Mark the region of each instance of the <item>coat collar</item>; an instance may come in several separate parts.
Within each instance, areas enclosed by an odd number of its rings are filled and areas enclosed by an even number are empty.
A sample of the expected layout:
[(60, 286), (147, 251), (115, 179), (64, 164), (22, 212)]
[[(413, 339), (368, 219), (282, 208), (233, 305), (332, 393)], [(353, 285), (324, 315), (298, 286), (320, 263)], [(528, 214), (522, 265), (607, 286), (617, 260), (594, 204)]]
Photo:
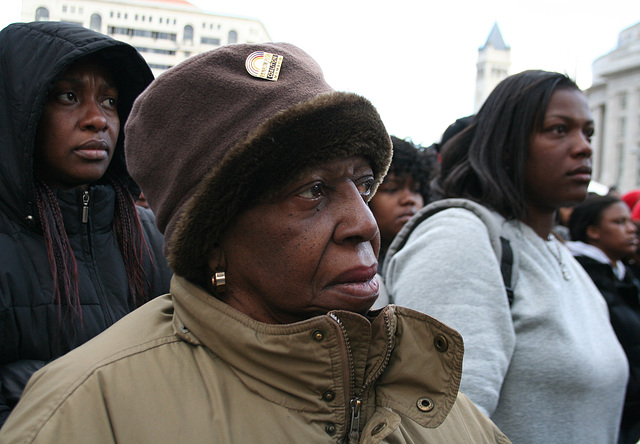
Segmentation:
[(444, 421), (457, 397), (462, 367), (463, 341), (458, 333), (426, 315), (401, 307), (391, 305), (366, 317), (351, 312), (337, 311), (296, 323), (276, 325), (258, 322), (220, 301), (199, 287), (178, 276), (173, 277), (171, 287), (175, 310), (173, 323), (176, 334), (189, 343), (206, 346), (214, 357), (224, 361), (230, 370), (252, 390), (273, 402), (293, 409), (329, 415), (335, 414), (347, 416), (349, 403), (353, 397), (360, 397), (368, 410), (365, 415), (371, 414), (376, 406), (384, 406), (398, 411), (425, 427), (436, 427)]

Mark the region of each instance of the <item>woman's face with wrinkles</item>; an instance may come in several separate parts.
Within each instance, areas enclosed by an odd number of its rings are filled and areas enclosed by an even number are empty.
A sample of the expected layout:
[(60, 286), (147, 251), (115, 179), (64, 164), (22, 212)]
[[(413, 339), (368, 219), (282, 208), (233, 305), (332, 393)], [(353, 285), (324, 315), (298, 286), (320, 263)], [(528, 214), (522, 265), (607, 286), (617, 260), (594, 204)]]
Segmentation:
[[(254, 319), (269, 323), (287, 323), (299, 321), (334, 310), (344, 310), (365, 314), (378, 297), (378, 283), (375, 276), (380, 243), (376, 222), (367, 204), (374, 181), (374, 175), (368, 161), (360, 157), (347, 157), (307, 169), (298, 180), (282, 189), (275, 197), (242, 212), (223, 235), (221, 241), (221, 250), (225, 260), (227, 289), (221, 299)], [(210, 259), (210, 268), (214, 271), (218, 263), (217, 259)]]

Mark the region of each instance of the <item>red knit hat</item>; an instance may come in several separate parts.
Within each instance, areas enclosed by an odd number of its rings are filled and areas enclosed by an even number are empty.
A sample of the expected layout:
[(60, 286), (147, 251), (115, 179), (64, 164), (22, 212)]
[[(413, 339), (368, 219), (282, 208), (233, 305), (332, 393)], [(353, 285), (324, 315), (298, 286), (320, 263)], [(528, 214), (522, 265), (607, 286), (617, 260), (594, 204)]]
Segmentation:
[(640, 199), (640, 189), (636, 189), (626, 193), (621, 196), (621, 200), (626, 203), (629, 208), (629, 209), (633, 209), (636, 204)]
[(640, 221), (640, 202), (637, 202), (634, 206), (631, 211), (631, 220), (635, 222)]

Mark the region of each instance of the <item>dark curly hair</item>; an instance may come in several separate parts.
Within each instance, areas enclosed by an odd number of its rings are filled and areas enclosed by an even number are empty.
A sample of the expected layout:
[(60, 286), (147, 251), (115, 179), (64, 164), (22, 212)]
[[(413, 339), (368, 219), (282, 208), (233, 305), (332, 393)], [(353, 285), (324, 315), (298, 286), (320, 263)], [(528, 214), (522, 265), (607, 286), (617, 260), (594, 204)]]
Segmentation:
[(393, 158), (387, 175), (392, 174), (399, 177), (406, 176), (411, 176), (415, 183), (419, 185), (419, 189), (425, 203), (430, 201), (431, 191), (430, 186), (431, 178), (438, 168), (437, 153), (430, 147), (425, 147), (417, 145), (407, 139), (401, 139), (392, 135), (391, 139), (393, 146)]

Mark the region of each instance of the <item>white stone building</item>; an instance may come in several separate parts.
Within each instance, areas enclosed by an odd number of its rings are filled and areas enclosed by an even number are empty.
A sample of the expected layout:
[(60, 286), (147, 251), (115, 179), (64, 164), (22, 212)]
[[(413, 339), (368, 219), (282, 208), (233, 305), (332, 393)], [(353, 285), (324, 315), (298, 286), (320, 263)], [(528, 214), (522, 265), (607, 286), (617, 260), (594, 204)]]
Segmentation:
[(616, 186), (622, 193), (640, 187), (640, 22), (621, 31), (618, 40), (617, 47), (594, 61), (592, 70), (593, 78), (592, 85), (586, 92), (595, 123), (595, 134), (592, 144), (594, 152), (593, 157), (594, 179), (608, 186)]
[(130, 44), (135, 47), (145, 59), (156, 76), (165, 70), (196, 54), (230, 43), (257, 43), (271, 40), (260, 20), (214, 14), (199, 9), (184, 0), (22, 0), (22, 22), (41, 20), (62, 21), (76, 23)]
[(488, 96), (498, 83), (508, 76), (511, 64), (510, 47), (506, 45), (496, 22), (494, 24), (485, 44), (478, 49), (478, 54), (474, 113), (478, 111)]

